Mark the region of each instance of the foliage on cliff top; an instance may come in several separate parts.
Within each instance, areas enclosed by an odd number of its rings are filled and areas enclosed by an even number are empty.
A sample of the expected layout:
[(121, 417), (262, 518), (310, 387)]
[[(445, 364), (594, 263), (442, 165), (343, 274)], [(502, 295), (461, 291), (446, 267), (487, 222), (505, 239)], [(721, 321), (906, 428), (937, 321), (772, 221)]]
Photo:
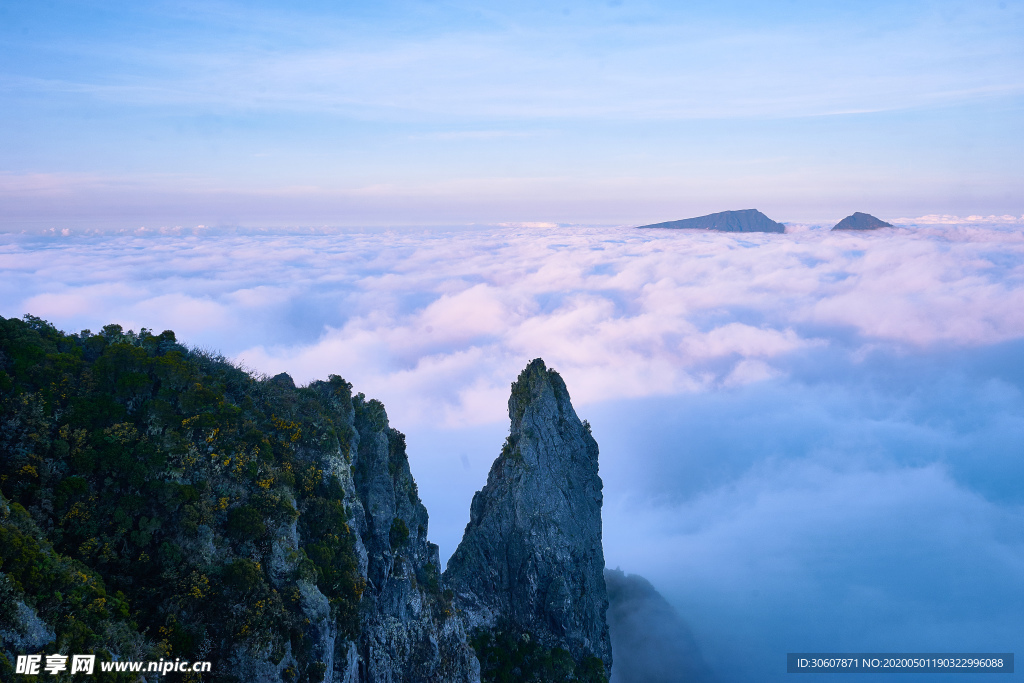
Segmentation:
[[(363, 589), (341, 486), (325, 469), (323, 453), (349, 455), (354, 434), (344, 412), (351, 407), (351, 385), (337, 376), (301, 389), (285, 381), (255, 377), (220, 357), (181, 346), (171, 331), (133, 333), (111, 324), (98, 333), (65, 334), (38, 318), (0, 319), (0, 491), (9, 504), (0, 522), (0, 572), (12, 597), (37, 610), (56, 635), (51, 651), (102, 652), (118, 645), (109, 633), (130, 631), (138, 647), (164, 657), (225, 661), (237, 644), (268, 652), (279, 662), (288, 646), (298, 662), (297, 681), (323, 669), (309, 654), (300, 589), (303, 580), (315, 583), (328, 600), (344, 635), (354, 636), (358, 629), (358, 603)], [(273, 576), (271, 550), (274, 539), (296, 523), (301, 541), (287, 576)], [(67, 574), (78, 571), (85, 577), (76, 588)]]

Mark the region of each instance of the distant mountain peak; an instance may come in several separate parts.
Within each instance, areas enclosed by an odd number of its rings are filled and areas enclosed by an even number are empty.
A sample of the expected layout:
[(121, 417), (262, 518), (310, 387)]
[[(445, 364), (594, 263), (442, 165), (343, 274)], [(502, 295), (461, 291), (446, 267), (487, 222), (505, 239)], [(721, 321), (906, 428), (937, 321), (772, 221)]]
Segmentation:
[(746, 209), (719, 212), (698, 217), (665, 222), (641, 226), (637, 228), (687, 229), (704, 230), (710, 230), (728, 232), (760, 232), (785, 233), (785, 226), (781, 223), (775, 222), (757, 209)]
[(832, 230), (872, 230), (887, 227), (894, 227), (889, 223), (885, 222), (869, 214), (860, 212), (856, 212), (851, 215), (846, 217), (833, 227)]

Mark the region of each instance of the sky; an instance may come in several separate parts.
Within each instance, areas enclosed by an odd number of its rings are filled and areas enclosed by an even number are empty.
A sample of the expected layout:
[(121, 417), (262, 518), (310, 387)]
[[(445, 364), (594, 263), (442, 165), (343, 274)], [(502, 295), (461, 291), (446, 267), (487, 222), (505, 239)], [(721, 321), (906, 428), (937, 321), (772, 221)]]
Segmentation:
[(1022, 215), (1024, 178), (1024, 4), (1019, 0), (959, 2), (657, 2), (634, 0), (499, 3), (477, 2), (83, 2), (3, 3), (0, 13), (0, 230), (39, 231), (53, 227), (98, 229), (204, 225), (319, 226), (456, 225), (535, 221), (594, 225), (640, 224), (753, 206), (782, 221), (827, 221), (861, 209), (886, 218), (930, 214)]
[[(564, 376), (578, 413), (593, 425), (605, 484), (604, 535), (607, 564), (648, 578), (685, 619), (709, 666), (724, 683), (782, 680), (786, 651), (1023, 651), (1024, 626), (1024, 363), (1024, 0), (844, 2), (216, 2), (81, 2), (0, 3), (0, 316), (37, 315), (70, 332), (116, 322), (129, 329), (173, 329), (184, 343), (222, 353), (258, 373), (288, 372), (301, 384), (336, 372), (386, 405), (393, 425), (407, 434), (410, 461), (445, 560), (459, 541), (473, 497), (506, 435), (508, 387), (528, 361), (539, 356)], [(788, 226), (785, 235), (638, 231), (631, 226), (754, 207)], [(854, 211), (870, 212), (898, 227), (871, 233), (832, 233), (827, 228)]]
[(603, 227), (507, 227), (327, 230), (316, 232), (243, 230), (87, 234), (0, 234), (0, 316), (33, 313), (70, 332), (115, 322), (129, 329), (174, 330), (186, 344), (214, 350), (259, 373), (289, 372), (300, 384), (335, 373), (386, 405), (392, 425), (406, 433), (410, 465), (430, 515), (430, 535), (445, 562), (461, 538), (470, 505), (507, 433), (509, 384), (535, 356), (563, 374), (578, 415), (589, 420), (600, 447), (605, 555), (608, 566), (645, 577), (679, 610), (713, 672), (725, 683), (785, 678), (785, 652), (1024, 652), (1024, 492), (1024, 218), (944, 216), (908, 218), (901, 227), (866, 233), (831, 232), (828, 225), (788, 224), (786, 234), (744, 234)]

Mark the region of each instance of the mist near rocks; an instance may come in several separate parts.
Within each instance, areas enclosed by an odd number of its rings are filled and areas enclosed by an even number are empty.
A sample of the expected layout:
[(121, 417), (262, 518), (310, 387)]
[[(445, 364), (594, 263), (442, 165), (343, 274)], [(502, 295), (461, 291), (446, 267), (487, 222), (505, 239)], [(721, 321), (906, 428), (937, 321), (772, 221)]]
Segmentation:
[(286, 370), (300, 383), (335, 372), (386, 405), (393, 425), (407, 434), (410, 461), (444, 561), (461, 538), (473, 492), (481, 487), (507, 433), (507, 388), (527, 361), (538, 356), (563, 375), (579, 417), (588, 419), (600, 448), (606, 565), (646, 578), (687, 623), (708, 667), (719, 681), (784, 680), (787, 651), (1024, 651), (1024, 488), (1024, 235), (1020, 219), (928, 217), (912, 221), (880, 216), (900, 227), (863, 234), (828, 233), (834, 219), (817, 226), (790, 225), (786, 235), (738, 235), (567, 227), (485, 227), (456, 230), (338, 231), (313, 234), (205, 232), (175, 235), (0, 236), (0, 315), (37, 314), (68, 331), (115, 322), (129, 328), (173, 329), (188, 343), (217, 350), (269, 375)]
[(614, 662), (610, 683), (713, 683), (714, 677), (708, 668), (688, 626), (675, 609), (642, 576), (626, 574), (619, 569), (608, 569), (605, 574), (610, 604), (607, 616), (612, 642)]

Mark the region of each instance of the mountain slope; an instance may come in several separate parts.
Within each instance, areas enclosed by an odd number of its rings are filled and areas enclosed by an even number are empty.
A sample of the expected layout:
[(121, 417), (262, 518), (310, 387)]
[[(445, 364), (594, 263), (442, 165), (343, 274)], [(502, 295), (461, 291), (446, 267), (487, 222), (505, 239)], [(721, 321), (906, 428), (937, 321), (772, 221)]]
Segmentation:
[(889, 223), (885, 222), (869, 214), (860, 212), (856, 212), (851, 215), (843, 219), (832, 228), (832, 230), (872, 230), (887, 227), (894, 227)]
[(745, 209), (720, 212), (698, 217), (665, 222), (641, 226), (639, 228), (686, 229), (732, 232), (762, 232), (785, 233), (785, 226), (772, 220), (756, 209)]
[(6, 672), (17, 654), (68, 652), (135, 659), (176, 658), (213, 661), (212, 681), (476, 681), (478, 664), (440, 583), (437, 547), (427, 541), (427, 518), (409, 471), (402, 434), (389, 426), (382, 404), (353, 393), (340, 376), (297, 389), (288, 377), (256, 378), (222, 360), (177, 344), (173, 333), (127, 332), (111, 324), (98, 334), (68, 335), (33, 317), (0, 321), (0, 533), (0, 585), (6, 609), (0, 611), (0, 671)]

